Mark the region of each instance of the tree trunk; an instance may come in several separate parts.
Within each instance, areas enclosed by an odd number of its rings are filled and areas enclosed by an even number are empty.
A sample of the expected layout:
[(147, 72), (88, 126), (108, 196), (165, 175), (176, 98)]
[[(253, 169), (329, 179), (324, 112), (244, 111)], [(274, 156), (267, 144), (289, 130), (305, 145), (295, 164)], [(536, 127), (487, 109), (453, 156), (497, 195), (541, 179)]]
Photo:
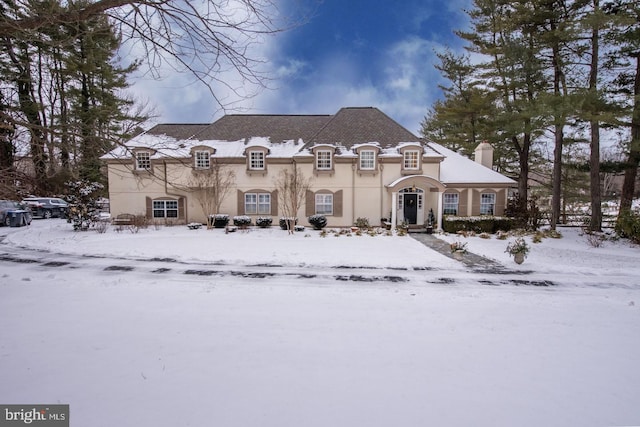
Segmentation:
[(530, 136), (528, 133), (524, 135), (522, 147), (518, 142), (517, 137), (513, 137), (512, 140), (518, 152), (520, 171), (518, 179), (518, 211), (521, 213), (525, 213), (527, 209), (528, 191), (529, 160)]
[[(591, 130), (590, 155), (590, 185), (591, 207), (591, 219), (589, 229), (592, 231), (601, 231), (602, 221), (601, 194), (600, 171), (600, 129), (599, 122), (594, 118), (595, 111), (590, 111), (591, 118), (590, 122)], [(599, 58), (599, 23), (597, 19), (593, 25), (591, 41), (592, 45), (592, 54), (589, 81), (589, 92), (596, 98), (598, 89), (597, 85)], [(600, 12), (599, 0), (593, 0), (594, 13), (596, 14)]]
[(554, 230), (556, 229), (556, 225), (560, 222), (561, 206), (562, 190), (562, 157), (564, 137), (562, 124), (555, 124), (555, 131), (554, 162), (553, 168), (552, 189), (552, 206), (550, 227)]
[(619, 215), (630, 211), (632, 206), (633, 197), (635, 192), (635, 184), (638, 168), (640, 164), (640, 55), (636, 59), (636, 73), (634, 85), (634, 91), (635, 99), (632, 120), (632, 126), (630, 150), (624, 177), (620, 204)]
[(591, 151), (590, 160), (590, 185), (591, 207), (591, 212), (590, 231), (602, 231), (601, 226), (602, 226), (601, 191), (600, 168), (600, 129), (599, 122), (595, 121), (591, 121), (591, 140), (590, 147)]

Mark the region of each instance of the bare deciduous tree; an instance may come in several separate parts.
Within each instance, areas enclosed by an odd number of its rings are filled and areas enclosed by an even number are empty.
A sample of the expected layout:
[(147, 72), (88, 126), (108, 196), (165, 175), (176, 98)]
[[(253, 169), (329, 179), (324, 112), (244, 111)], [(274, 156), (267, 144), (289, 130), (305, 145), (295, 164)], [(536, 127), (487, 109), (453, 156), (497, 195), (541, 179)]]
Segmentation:
[[(194, 170), (190, 178), (185, 190), (193, 194), (196, 198), (205, 216), (219, 213), (222, 204), (235, 184), (236, 173), (224, 165), (213, 163), (210, 169), (206, 170)], [(207, 221), (207, 228), (212, 228), (212, 221)]]
[(287, 228), (289, 233), (293, 233), (292, 227), (296, 221), (288, 219), (296, 218), (304, 200), (307, 192), (310, 188), (311, 184), (311, 177), (305, 177), (302, 171), (295, 164), (293, 170), (283, 169), (275, 179), (274, 184), (278, 192), (278, 197), (279, 205), (283, 215), (286, 219)]

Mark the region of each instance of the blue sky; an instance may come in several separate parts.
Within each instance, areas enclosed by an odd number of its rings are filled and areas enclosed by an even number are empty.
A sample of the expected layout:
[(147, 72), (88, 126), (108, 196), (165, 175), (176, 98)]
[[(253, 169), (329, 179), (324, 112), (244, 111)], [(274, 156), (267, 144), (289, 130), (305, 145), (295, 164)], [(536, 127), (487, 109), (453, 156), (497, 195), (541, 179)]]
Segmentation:
[[(268, 39), (253, 53), (265, 60), (266, 71), (270, 77), (269, 88), (248, 99), (241, 99), (219, 87), (218, 92), (236, 108), (233, 112), (268, 114), (332, 114), (346, 106), (373, 106), (379, 108), (414, 133), (418, 132), (421, 122), (431, 104), (442, 95), (437, 85), (441, 78), (434, 66), (437, 61), (433, 52), (448, 46), (458, 51), (462, 46), (452, 31), (464, 28), (468, 21), (462, 9), (469, 6), (471, 0), (451, 0), (444, 2), (433, 0), (286, 0), (279, 2), (282, 13), (296, 13), (300, 7), (313, 11), (307, 23)], [(166, 73), (163, 80), (138, 79), (132, 87), (136, 95), (150, 102), (159, 114), (157, 122), (210, 122), (223, 114), (202, 86), (191, 83), (191, 76)]]

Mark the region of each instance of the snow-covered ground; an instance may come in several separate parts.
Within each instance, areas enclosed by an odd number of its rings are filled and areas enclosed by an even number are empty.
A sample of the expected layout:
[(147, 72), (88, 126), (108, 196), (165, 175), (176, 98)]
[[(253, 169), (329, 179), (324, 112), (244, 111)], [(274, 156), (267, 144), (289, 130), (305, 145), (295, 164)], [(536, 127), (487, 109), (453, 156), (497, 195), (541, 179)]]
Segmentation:
[(278, 229), (223, 234), (221, 230), (189, 230), (185, 227), (151, 228), (138, 232), (74, 232), (64, 220), (35, 220), (29, 228), (0, 228), (0, 403), (70, 403), (72, 426), (590, 426), (640, 426), (640, 248), (621, 240), (593, 248), (577, 229), (562, 229), (563, 237), (534, 244), (525, 263), (517, 266), (504, 251), (509, 240), (440, 236), (447, 241), (463, 240), (471, 251), (493, 259), (505, 266), (500, 273), (472, 268), (433, 251), (412, 238), (393, 236), (321, 236), (312, 230), (290, 235)]

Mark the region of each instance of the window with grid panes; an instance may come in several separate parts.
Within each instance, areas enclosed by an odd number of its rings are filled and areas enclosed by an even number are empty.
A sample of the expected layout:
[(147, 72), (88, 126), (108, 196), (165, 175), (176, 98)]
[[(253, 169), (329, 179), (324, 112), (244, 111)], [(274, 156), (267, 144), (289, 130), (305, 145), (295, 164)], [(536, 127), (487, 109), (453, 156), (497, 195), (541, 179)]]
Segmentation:
[(411, 170), (417, 170), (419, 167), (419, 151), (416, 151), (412, 150), (410, 151), (405, 151), (404, 154), (404, 169)]
[(265, 167), (265, 156), (264, 152), (260, 151), (253, 151), (249, 153), (250, 157), (250, 161), (249, 168), (252, 170), (263, 170)]
[(316, 169), (321, 170), (332, 170), (332, 152), (327, 150), (321, 150), (316, 153)]
[(136, 152), (135, 156), (136, 160), (136, 169), (139, 170), (150, 170), (151, 168), (150, 153), (145, 151), (140, 151), (142, 152)]
[(175, 200), (153, 200), (153, 218), (178, 218), (178, 202)]
[(333, 194), (315, 194), (315, 214), (322, 215), (333, 215)]
[(443, 193), (443, 214), (448, 215), (458, 215), (459, 194), (455, 193)]
[(496, 195), (493, 193), (481, 193), (480, 215), (494, 215), (495, 207), (495, 203)]
[(371, 150), (364, 150), (360, 152), (360, 170), (375, 170), (375, 151)]
[(194, 153), (195, 157), (195, 167), (198, 169), (209, 169), (210, 167), (210, 152), (208, 151), (197, 151)]

